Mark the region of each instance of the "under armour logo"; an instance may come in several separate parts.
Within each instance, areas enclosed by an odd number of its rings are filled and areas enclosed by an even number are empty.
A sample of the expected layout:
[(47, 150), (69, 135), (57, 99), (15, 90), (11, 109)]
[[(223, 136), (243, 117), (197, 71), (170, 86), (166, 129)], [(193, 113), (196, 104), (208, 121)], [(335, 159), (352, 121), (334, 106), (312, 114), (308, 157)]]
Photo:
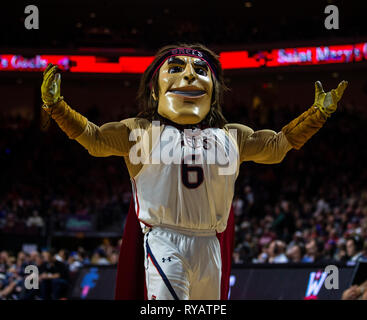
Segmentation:
[(162, 258), (162, 262), (164, 263), (166, 261), (171, 262), (171, 257), (166, 257), (168, 258)]

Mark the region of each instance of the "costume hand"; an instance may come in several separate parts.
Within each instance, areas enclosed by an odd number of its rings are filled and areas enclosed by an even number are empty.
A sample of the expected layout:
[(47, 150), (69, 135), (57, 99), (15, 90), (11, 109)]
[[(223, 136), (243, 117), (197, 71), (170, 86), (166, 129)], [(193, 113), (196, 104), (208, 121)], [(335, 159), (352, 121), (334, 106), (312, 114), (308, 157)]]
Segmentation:
[(43, 74), (43, 82), (41, 87), (41, 91), (42, 99), (45, 105), (50, 106), (54, 104), (60, 100), (61, 99), (60, 94), (60, 89), (61, 77), (60, 73), (57, 73), (58, 69), (58, 67), (50, 63), (45, 70)]
[(336, 111), (338, 102), (341, 98), (345, 89), (349, 83), (343, 80), (343, 81), (339, 83), (338, 87), (326, 93), (325, 92), (320, 81), (315, 81), (315, 99), (314, 106), (320, 109), (320, 111), (328, 117), (330, 117), (332, 113)]

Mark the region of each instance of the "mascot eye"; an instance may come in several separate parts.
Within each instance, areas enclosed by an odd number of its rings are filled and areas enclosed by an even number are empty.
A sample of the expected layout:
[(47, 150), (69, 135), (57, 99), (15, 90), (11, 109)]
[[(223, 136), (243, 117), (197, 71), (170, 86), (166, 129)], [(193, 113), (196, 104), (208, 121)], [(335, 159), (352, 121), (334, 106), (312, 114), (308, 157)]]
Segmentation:
[(207, 76), (207, 71), (205, 69), (201, 68), (196, 68), (195, 70), (197, 74), (204, 76)]
[(170, 67), (168, 71), (170, 73), (175, 73), (182, 72), (183, 70), (183, 68), (178, 66), (172, 66), (174, 67)]

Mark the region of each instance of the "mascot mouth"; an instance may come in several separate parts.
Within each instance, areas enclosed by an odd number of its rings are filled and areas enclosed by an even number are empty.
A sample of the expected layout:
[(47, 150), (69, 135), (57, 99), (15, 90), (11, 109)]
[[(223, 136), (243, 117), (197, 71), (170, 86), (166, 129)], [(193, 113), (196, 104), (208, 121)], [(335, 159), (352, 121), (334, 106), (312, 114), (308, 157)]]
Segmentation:
[(178, 95), (187, 98), (199, 98), (205, 95), (206, 93), (206, 91), (201, 89), (197, 87), (191, 86), (187, 86), (189, 87), (184, 87), (176, 88), (168, 90), (167, 94), (168, 93)]

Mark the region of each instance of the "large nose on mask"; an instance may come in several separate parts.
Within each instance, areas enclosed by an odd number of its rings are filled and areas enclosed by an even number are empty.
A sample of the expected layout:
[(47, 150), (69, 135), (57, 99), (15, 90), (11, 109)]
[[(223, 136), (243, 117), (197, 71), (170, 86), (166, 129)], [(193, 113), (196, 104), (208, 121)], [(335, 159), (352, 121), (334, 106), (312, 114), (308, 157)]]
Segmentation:
[(186, 80), (189, 84), (193, 82), (196, 78), (195, 73), (195, 71), (191, 64), (192, 63), (188, 63), (185, 70), (183, 79)]

